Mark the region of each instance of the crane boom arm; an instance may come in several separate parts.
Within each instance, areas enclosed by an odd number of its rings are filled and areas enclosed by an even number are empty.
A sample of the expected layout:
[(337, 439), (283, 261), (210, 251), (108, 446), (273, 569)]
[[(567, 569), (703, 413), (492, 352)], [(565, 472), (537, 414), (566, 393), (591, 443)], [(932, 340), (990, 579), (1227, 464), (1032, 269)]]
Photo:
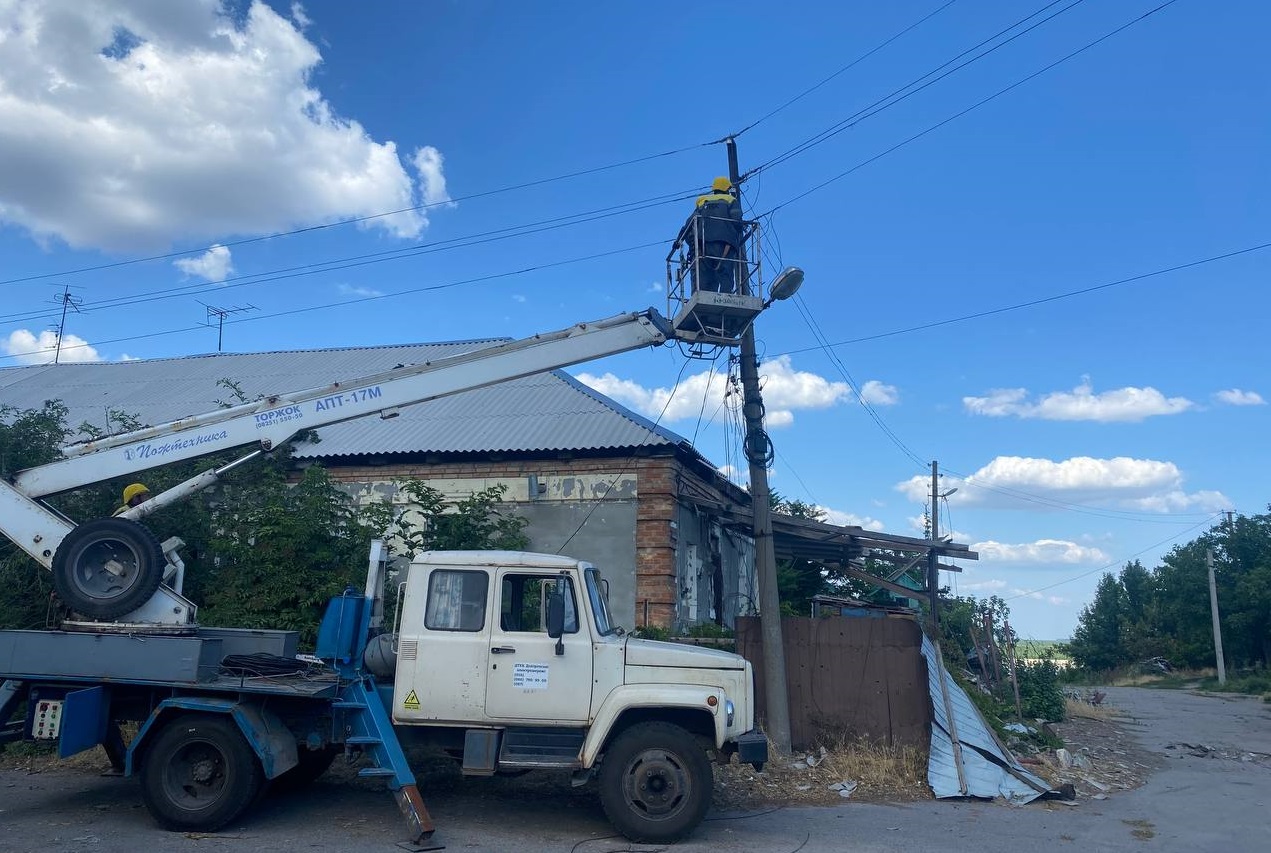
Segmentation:
[(269, 451), (303, 431), (376, 413), (389, 418), (401, 407), (623, 352), (659, 345), (676, 335), (670, 323), (654, 309), (646, 309), (441, 359), (252, 402), (64, 448), (63, 459), (19, 472), (12, 482), (16, 490), (31, 500), (171, 463), (256, 443)]

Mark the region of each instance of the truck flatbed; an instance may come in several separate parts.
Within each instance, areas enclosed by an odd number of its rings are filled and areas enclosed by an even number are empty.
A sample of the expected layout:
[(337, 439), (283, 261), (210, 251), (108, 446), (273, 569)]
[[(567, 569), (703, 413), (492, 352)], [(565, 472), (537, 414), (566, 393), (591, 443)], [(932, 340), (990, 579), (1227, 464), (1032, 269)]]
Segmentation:
[(249, 638), (226, 633), (221, 629), (209, 629), (206, 634), (175, 636), (57, 631), (0, 631), (0, 681), (46, 682), (151, 686), (213, 693), (278, 695), (302, 698), (335, 698), (342, 683), (339, 674), (317, 664), (301, 674), (256, 675), (228, 672), (223, 663), (228, 654), (255, 654), (263, 648), (285, 648), (288, 638), (274, 636), (285, 632), (261, 632)]

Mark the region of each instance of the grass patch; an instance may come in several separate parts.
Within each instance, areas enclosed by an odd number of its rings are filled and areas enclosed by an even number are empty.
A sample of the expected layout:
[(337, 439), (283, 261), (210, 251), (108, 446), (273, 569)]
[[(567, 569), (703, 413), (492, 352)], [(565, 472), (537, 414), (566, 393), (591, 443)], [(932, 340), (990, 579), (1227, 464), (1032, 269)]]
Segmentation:
[(1233, 693), (1266, 697), (1271, 698), (1271, 676), (1264, 672), (1254, 672), (1230, 677), (1225, 685), (1219, 685), (1216, 675), (1201, 679), (1199, 683), (1195, 685), (1196, 689), (1213, 692)]
[(1103, 705), (1094, 705), (1068, 698), (1065, 702), (1066, 718), (1080, 718), (1110, 721), (1120, 716), (1120, 711), (1112, 707)]
[[(845, 782), (857, 782), (851, 800), (912, 801), (931, 797), (926, 781), (927, 755), (924, 750), (905, 746), (895, 746), (845, 736), (823, 738), (824, 744), (810, 753), (796, 752), (794, 756), (777, 757), (766, 765), (762, 773), (757, 773), (748, 765), (734, 763), (716, 768), (716, 805), (728, 808), (747, 807), (762, 803), (831, 804), (845, 801), (831, 786)], [(809, 754), (813, 764), (806, 762)]]

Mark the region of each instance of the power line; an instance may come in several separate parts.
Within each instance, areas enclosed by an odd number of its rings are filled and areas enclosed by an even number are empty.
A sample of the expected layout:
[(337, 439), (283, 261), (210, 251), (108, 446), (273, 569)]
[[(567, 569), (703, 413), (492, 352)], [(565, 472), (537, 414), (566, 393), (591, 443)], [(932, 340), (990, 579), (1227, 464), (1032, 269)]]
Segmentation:
[(823, 333), (808, 309), (801, 296), (796, 294), (794, 301), (799, 312), (815, 338), (822, 343), (821, 348), (846, 381), (858, 402), (875, 424), (892, 443), (907, 457), (920, 467), (925, 465), (924, 460), (911, 450), (885, 422), (875, 409), (865, 398), (862, 387), (858, 384), (837, 356), (825, 341)]
[[(1271, 248), (1271, 241), (1260, 244), (1100, 284), (1061, 293), (1037, 299), (913, 326), (869, 335), (828, 344), (829, 347), (838, 347), (902, 335), (996, 315), (1058, 301), (1132, 283), (1150, 278), (1204, 265)], [(820, 345), (789, 350), (780, 354), (795, 354), (821, 349)]]
[[(681, 193), (656, 196), (614, 207), (605, 208), (438, 241), (378, 252), (332, 259), (273, 270), (235, 276), (213, 284), (192, 284), (101, 300), (85, 307), (91, 311), (131, 306), (188, 295), (212, 292), (220, 293), (230, 288), (247, 286), (330, 272), (484, 244), (596, 221), (656, 207), (692, 197)], [(0, 322), (14, 322), (42, 318), (50, 315), (37, 312), (0, 316)]]
[(229, 248), (355, 224), (412, 212), (418, 212), (500, 194), (607, 171), (675, 155), (699, 148), (712, 146), (715, 142), (702, 142), (663, 152), (646, 155), (622, 161), (475, 193), (442, 201), (426, 203), (375, 214), (289, 230), (256, 237), (217, 243), (193, 249), (189, 249), (60, 271), (0, 280), (0, 285), (23, 283), (64, 275), (72, 275), (105, 270), (206, 252), (218, 246)]
[(1054, 583), (1034, 589), (1025, 591), (1003, 599), (1005, 601), (1010, 601), (1020, 598), (1030, 597), (1035, 594), (1087, 577), (1092, 574), (1107, 571), (1157, 548), (1183, 537), (1192, 531), (1207, 524), (1223, 513), (1215, 513), (1204, 520), (1172, 536), (1160, 541), (1124, 558)]
[[(435, 202), (428, 202), (363, 216), (269, 234), (212, 244), (192, 249), (185, 249), (107, 263), (94, 264), (69, 270), (9, 278), (0, 281), (0, 286), (32, 281), (58, 276), (80, 275), (87, 272), (94, 272), (187, 256), (204, 252), (216, 247), (231, 248), (330, 229), (415, 212), (419, 212), (514, 191), (604, 172), (675, 155), (716, 144), (724, 140), (714, 140), (680, 147), (654, 154), (649, 154), (594, 167), (518, 183)], [(752, 123), (737, 135), (755, 126), (788, 107), (848, 69), (902, 36), (957, 1), (951, 0), (941, 6), (864, 55), (795, 97)]]
[(731, 136), (739, 137), (823, 86), (908, 33), (936, 15), (954, 4), (957, 0), (949, 0), (942, 5), (865, 53), (840, 68), (817, 83), (760, 117)]
[(1056, 5), (1063, 0), (1053, 0), (1046, 5), (899, 88), (755, 168), (752, 172), (760, 172), (784, 162), (820, 144), (867, 119), (903, 101), (945, 78), (991, 54), (1015, 40), (1081, 4), (1086, 0), (1076, 0), (1062, 9), (1022, 30), (981, 53), (925, 82), (923, 80), (949, 66), (964, 56), (990, 43)]
[(967, 488), (978, 488), (1020, 500), (1045, 506), (1055, 509), (1074, 512), (1109, 519), (1164, 524), (1175, 524), (1180, 522), (1167, 522), (1164, 518), (1197, 517), (1206, 513), (1157, 513), (1097, 507), (1069, 502), (1054, 498), (1036, 495), (1007, 487), (992, 485), (975, 481), (965, 474), (946, 468), (947, 472), (959, 478)]
[[(440, 290), (516, 276), (536, 271), (588, 261), (666, 244), (663, 239), (615, 250), (535, 265), (529, 267), (440, 284), (424, 286), (385, 294), (372, 295), (326, 304), (293, 309), (232, 320), (227, 324), (252, 322), (313, 311), (345, 306), (423, 292)], [(173, 335), (203, 329), (202, 324), (97, 341), (92, 346), (97, 346)], [(44, 350), (30, 351), (0, 355), (0, 359), (17, 358), (40, 353)], [(65, 348), (66, 350), (91, 346), (85, 343)]]
[(769, 210), (764, 216), (768, 215), (834, 183), (860, 169), (948, 124), (1028, 82), (1175, 3), (1178, 0), (1168, 0), (1166, 2), (1077, 49), (1033, 73), (935, 124), (817, 185), (782, 202)]

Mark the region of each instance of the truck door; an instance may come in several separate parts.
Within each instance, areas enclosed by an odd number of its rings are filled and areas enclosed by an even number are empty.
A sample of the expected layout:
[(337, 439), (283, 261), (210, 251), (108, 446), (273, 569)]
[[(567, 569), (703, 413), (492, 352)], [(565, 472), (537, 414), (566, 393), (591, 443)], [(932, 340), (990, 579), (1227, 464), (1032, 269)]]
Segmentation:
[[(427, 576), (425, 602), (423, 608), (407, 606), (399, 643), (397, 676), (394, 692), (393, 719), (408, 722), (474, 722), (484, 718), (485, 682), (491, 622), (498, 619), (489, 605), (491, 576), (485, 569), (445, 568), (434, 568)], [(407, 624), (421, 619), (423, 624)]]
[(496, 577), (498, 609), (492, 623), (489, 647), (486, 694), (486, 716), (498, 720), (553, 721), (584, 724), (589, 718), (592, 682), (592, 642), (590, 626), (580, 612), (574, 577), (566, 575), (564, 654), (556, 655), (556, 640), (549, 637), (546, 630), (545, 590), (555, 584), (560, 575), (546, 570), (507, 568), (499, 570)]

